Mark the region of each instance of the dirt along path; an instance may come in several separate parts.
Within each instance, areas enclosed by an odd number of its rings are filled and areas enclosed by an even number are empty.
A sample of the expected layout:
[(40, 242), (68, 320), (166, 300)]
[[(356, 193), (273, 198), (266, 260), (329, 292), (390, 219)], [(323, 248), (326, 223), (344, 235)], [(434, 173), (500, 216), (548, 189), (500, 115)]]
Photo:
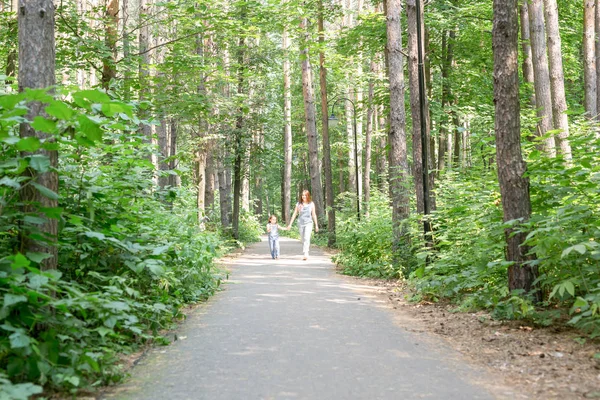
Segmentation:
[(328, 257), (314, 246), (308, 261), (301, 260), (301, 244), (296, 240), (281, 238), (281, 259), (271, 260), (266, 241), (252, 245), (236, 258), (229, 261), (230, 279), (224, 290), (190, 314), (177, 333), (179, 339), (170, 346), (151, 350), (133, 369), (127, 382), (105, 394), (104, 399), (160, 399), (168, 400), (191, 399), (232, 399), (305, 399), (310, 400), (395, 399), (520, 399), (529, 397), (505, 385), (486, 368), (470, 366), (460, 354), (434, 335), (414, 328), (416, 322), (407, 316), (402, 317), (386, 297), (381, 295), (381, 287), (373, 286), (338, 275)]

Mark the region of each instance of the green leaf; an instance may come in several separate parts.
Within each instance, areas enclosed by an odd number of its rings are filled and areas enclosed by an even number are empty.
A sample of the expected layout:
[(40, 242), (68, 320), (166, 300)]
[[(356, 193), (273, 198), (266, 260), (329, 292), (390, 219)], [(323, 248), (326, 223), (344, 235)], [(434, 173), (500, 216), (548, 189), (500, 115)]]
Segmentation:
[(116, 301), (112, 301), (105, 304), (104, 307), (111, 310), (118, 311), (128, 311), (130, 308), (128, 304), (124, 302)]
[(31, 396), (35, 394), (39, 394), (43, 391), (42, 387), (31, 383), (24, 383), (16, 384), (8, 383), (1, 386), (0, 391), (0, 399), (5, 400), (9, 399), (12, 400), (28, 400)]
[(95, 238), (103, 241), (104, 240), (106, 239), (106, 236), (103, 234), (99, 232), (85, 232), (84, 235), (91, 238)]
[(27, 297), (22, 295), (18, 295), (7, 293), (4, 296), (4, 304), (3, 302), (4, 307), (8, 307), (15, 304), (23, 302), (27, 302)]
[(14, 269), (18, 268), (27, 267), (30, 265), (30, 261), (22, 254), (21, 253), (17, 253), (14, 257), (13, 262), (12, 260), (11, 267)]
[(0, 186), (4, 186), (11, 187), (15, 189), (20, 189), (21, 186), (20, 185), (16, 180), (6, 176), (1, 179), (0, 180)]
[(579, 253), (584, 255), (587, 250), (586, 246), (582, 244), (578, 244), (578, 245), (573, 246), (573, 249)]
[(95, 329), (98, 333), (99, 333), (101, 337), (105, 337), (107, 334), (112, 333), (113, 333), (113, 329), (106, 328), (106, 327), (101, 326)]
[(58, 219), (61, 217), (64, 210), (62, 207), (40, 207), (40, 211), (47, 217), (49, 218)]
[(42, 195), (50, 199), (54, 200), (58, 200), (59, 198), (58, 194), (46, 187), (35, 182), (31, 182), (31, 185), (35, 187)]
[(85, 115), (81, 115), (78, 117), (79, 125), (79, 131), (86, 137), (90, 140), (94, 142), (98, 142), (102, 140), (103, 132), (99, 125), (98, 125)]
[(41, 173), (47, 172), (49, 170), (51, 163), (50, 165), (50, 160), (47, 156), (40, 154), (35, 154), (30, 157), (29, 165), (35, 170)]
[(572, 296), (576, 295), (575, 294), (575, 289), (574, 285), (571, 281), (567, 281), (563, 284), (567, 292)]
[(46, 259), (53, 257), (52, 256), (52, 255), (47, 253), (41, 252), (27, 252), (26, 255), (28, 259), (37, 263), (40, 263)]
[(110, 98), (105, 92), (98, 90), (83, 90), (78, 92), (73, 93), (73, 98), (83, 98), (93, 102), (100, 103), (106, 103), (110, 102)]
[(60, 120), (70, 120), (73, 115), (73, 111), (65, 104), (58, 101), (53, 102), (53, 103), (46, 107), (45, 111), (48, 114), (55, 117)]
[(131, 116), (132, 112), (130, 107), (118, 102), (112, 102), (110, 103), (106, 103), (102, 104), (102, 111), (106, 116), (111, 117), (118, 113), (123, 113), (126, 115)]
[(159, 255), (164, 253), (169, 250), (170, 246), (170, 244), (162, 246), (156, 247), (155, 247), (152, 252), (152, 255)]
[(32, 289), (36, 290), (47, 284), (49, 282), (49, 278), (47, 276), (43, 275), (34, 274), (30, 274), (29, 277), (29, 281), (28, 286)]
[(54, 133), (56, 129), (56, 122), (47, 119), (41, 116), (36, 116), (31, 124), (31, 127), (38, 131), (49, 133)]
[(31, 136), (29, 137), (23, 138), (19, 140), (15, 147), (20, 151), (29, 152), (33, 152), (39, 149), (41, 145), (40, 141), (37, 137)]
[(31, 341), (30, 337), (25, 334), (22, 330), (18, 330), (9, 336), (10, 344), (11, 342), (11, 347), (12, 349), (21, 348), (26, 348), (30, 346)]

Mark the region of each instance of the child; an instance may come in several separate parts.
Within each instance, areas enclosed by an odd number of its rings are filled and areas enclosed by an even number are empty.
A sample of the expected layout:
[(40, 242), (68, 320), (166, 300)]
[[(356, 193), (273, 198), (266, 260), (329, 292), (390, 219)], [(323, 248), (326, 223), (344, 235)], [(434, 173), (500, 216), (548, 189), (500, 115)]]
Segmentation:
[(280, 229), (284, 230), (288, 230), (288, 228), (279, 226), (277, 223), (277, 218), (275, 215), (271, 215), (268, 220), (267, 229), (269, 245), (271, 253), (273, 259), (279, 259), (279, 253), (280, 249), (279, 244), (279, 235), (278, 230)]

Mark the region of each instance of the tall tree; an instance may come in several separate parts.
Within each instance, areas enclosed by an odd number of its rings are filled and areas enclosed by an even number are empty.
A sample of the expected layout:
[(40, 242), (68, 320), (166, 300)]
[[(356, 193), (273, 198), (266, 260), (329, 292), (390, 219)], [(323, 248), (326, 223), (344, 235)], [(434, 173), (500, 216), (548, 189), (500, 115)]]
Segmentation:
[(386, 6), (386, 19), (389, 87), (390, 93), (390, 110), (389, 143), (390, 148), (389, 155), (389, 175), (392, 206), (393, 248), (396, 257), (409, 240), (404, 222), (409, 217), (409, 200), (407, 191), (408, 171), (407, 144), (405, 126), (405, 114), (404, 87), (401, 18), (402, 0), (388, 0)]
[(110, 82), (116, 77), (116, 67), (117, 47), (118, 33), (119, 11), (119, 0), (106, 0), (105, 15), (104, 21), (105, 25), (105, 55), (103, 59), (102, 79), (101, 77), (102, 86), (105, 90), (109, 89)]
[[(534, 85), (534, 75), (532, 61), (532, 56), (530, 40), (529, 13), (528, 10), (528, 0), (523, 0), (521, 5), (519, 6), (521, 34), (521, 44), (523, 56), (522, 67), (523, 79), (527, 84)], [(535, 94), (532, 90), (532, 94), (530, 99), (531, 105), (535, 107)]]
[(282, 217), (284, 222), (288, 223), (290, 219), (291, 201), (291, 188), (292, 166), (292, 137), (291, 104), (291, 66), (289, 56), (290, 39), (287, 26), (284, 26), (282, 41), (282, 46), (284, 54), (283, 69), (284, 111), (284, 129), (283, 133), (284, 159), (282, 183)]
[(321, 177), (319, 165), (318, 146), (316, 124), (316, 116), (313, 84), (312, 71), (309, 56), (309, 26), (308, 18), (303, 18), (301, 24), (304, 31), (304, 37), (302, 45), (301, 63), (302, 65), (302, 78), (305, 118), (305, 127), (308, 141), (309, 155), (309, 167), (312, 198), (316, 208), (317, 216), (320, 221), (324, 221), (324, 207), (321, 182)]
[(327, 81), (327, 70), (325, 66), (325, 55), (324, 48), (325, 44), (324, 15), (323, 1), (319, 0), (318, 7), (319, 14), (318, 19), (319, 40), (320, 48), (319, 56), (320, 76), (321, 109), (322, 125), (323, 170), (325, 181), (325, 197), (328, 233), (328, 246), (332, 247), (335, 243), (335, 216), (333, 182), (332, 176), (331, 155), (328, 120), (328, 104)]
[(370, 179), (371, 173), (372, 145), (372, 140), (376, 117), (374, 101), (374, 77), (377, 72), (377, 63), (372, 60), (370, 64), (370, 77), (369, 81), (366, 128), (365, 132), (364, 159), (363, 192), (363, 197), (364, 201), (363, 206), (363, 212), (365, 215), (369, 215), (369, 208), (371, 187), (371, 183)]
[[(52, 87), (55, 83), (55, 10), (52, 0), (21, 0), (19, 4), (18, 17), (18, 79), (19, 92), (29, 88), (35, 89)], [(34, 184), (25, 186), (21, 191), (21, 199), (25, 212), (34, 214), (44, 222), (38, 226), (26, 226), (27, 230), (23, 233), (20, 252), (45, 253), (51, 255), (42, 262), (42, 269), (57, 269), (57, 252), (56, 243), (58, 232), (58, 220), (47, 216), (42, 210), (57, 208), (58, 176), (56, 170), (58, 166), (58, 151), (42, 149), (36, 151), (35, 155), (48, 160), (48, 167), (36, 170), (29, 168), (26, 173)], [(20, 128), (20, 137), (24, 139), (34, 137), (48, 144), (54, 140), (50, 135), (36, 130), (28, 123), (21, 123)], [(28, 103), (27, 121), (31, 121), (38, 116), (46, 116), (43, 103), (37, 101)], [(34, 156), (32, 153), (23, 153), (24, 157)]]
[[(525, 221), (529, 219), (531, 212), (529, 192), (529, 182), (525, 175), (527, 166), (522, 157), (520, 139), (520, 114), (518, 68), (518, 37), (517, 0), (494, 0), (493, 9), (494, 92), (495, 112), (496, 154), (504, 221)], [(508, 270), (508, 282), (510, 290), (521, 289), (532, 293), (537, 275), (537, 267), (527, 263), (532, 259), (527, 246), (523, 245), (527, 233), (520, 230), (518, 224), (504, 230), (507, 244), (506, 258), (513, 263)]]
[(552, 102), (552, 111), (554, 126), (559, 131), (555, 138), (558, 149), (569, 163), (572, 157), (571, 148), (569, 141), (569, 129), (566, 98), (564, 84), (563, 61), (561, 46), (561, 38), (559, 30), (558, 9), (556, 0), (544, 0), (545, 20), (546, 20), (550, 83)]
[[(543, 0), (528, 0), (528, 7), (530, 22), (530, 36), (533, 61), (536, 107), (538, 119), (538, 135), (543, 136), (553, 129), (552, 102), (551, 96), (549, 71), (547, 53), (543, 7)], [(543, 147), (546, 153), (550, 156), (555, 156), (556, 154), (554, 137), (550, 135), (545, 138)]]
[[(418, 72), (418, 45), (424, 46), (418, 43), (417, 38), (417, 28), (416, 1), (422, 0), (406, 0), (406, 5), (408, 32), (408, 64), (410, 95), (410, 104), (412, 124), (412, 143), (413, 165), (413, 177), (415, 185), (417, 205), (417, 212), (424, 213), (423, 164), (423, 151), (421, 143), (421, 126), (420, 103), (420, 94)], [(421, 29), (424, 31), (424, 27), (422, 23)], [(426, 110), (424, 115), (428, 114), (428, 110)]]
[(586, 112), (589, 118), (596, 118), (598, 113), (597, 106), (596, 55), (595, 52), (595, 0), (584, 0), (583, 42), (584, 79), (584, 104)]

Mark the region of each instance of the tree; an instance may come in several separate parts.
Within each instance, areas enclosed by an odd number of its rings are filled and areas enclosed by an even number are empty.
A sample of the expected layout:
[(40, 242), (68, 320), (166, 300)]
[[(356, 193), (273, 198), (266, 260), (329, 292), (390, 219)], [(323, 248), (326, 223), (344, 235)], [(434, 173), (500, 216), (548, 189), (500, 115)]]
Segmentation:
[(589, 118), (596, 118), (598, 113), (597, 108), (597, 89), (596, 72), (595, 35), (595, 17), (596, 13), (594, 0), (584, 0), (583, 42), (584, 90), (584, 104), (586, 112)]
[(497, 163), (504, 221), (514, 224), (504, 231), (507, 245), (506, 258), (513, 263), (508, 270), (508, 283), (510, 291), (520, 289), (538, 296), (539, 292), (534, 292), (534, 282), (537, 277), (537, 267), (528, 263), (534, 258), (529, 252), (529, 248), (523, 244), (528, 234), (520, 226), (529, 219), (531, 212), (529, 192), (529, 182), (525, 175), (527, 167), (522, 157), (520, 139), (520, 114), (518, 68), (518, 27), (516, 0), (494, 0), (493, 36), (495, 123)]
[[(23, 152), (23, 157), (40, 157), (48, 161), (48, 166), (42, 171), (35, 171), (30, 167), (25, 173), (31, 180), (32, 184), (24, 187), (21, 191), (21, 200), (24, 205), (24, 212), (33, 214), (44, 222), (38, 226), (28, 225), (21, 237), (21, 253), (46, 253), (51, 256), (42, 262), (42, 269), (57, 269), (57, 252), (56, 243), (58, 232), (58, 220), (47, 215), (43, 209), (55, 209), (58, 205), (58, 175), (56, 169), (58, 165), (58, 151), (48, 149), (54, 140), (52, 136), (33, 128), (29, 122), (20, 124), (20, 137), (23, 139), (36, 138), (45, 145), (35, 152)], [(51, 88), (55, 83), (55, 40), (54, 36), (55, 22), (54, 6), (52, 0), (21, 0), (18, 12), (18, 84), (20, 92), (29, 89)], [(45, 106), (41, 101), (28, 103), (27, 121), (32, 121), (37, 117), (47, 116), (44, 110)]]
[(388, 136), (390, 149), (389, 154), (389, 167), (390, 195), (392, 204), (393, 246), (394, 253), (398, 256), (401, 249), (408, 241), (407, 231), (403, 222), (409, 215), (409, 201), (407, 191), (408, 171), (407, 148), (405, 125), (405, 112), (403, 62), (401, 28), (401, 0), (388, 0), (386, 9), (387, 33), (388, 72), (390, 92), (390, 123)]
[(325, 198), (328, 226), (328, 246), (332, 247), (335, 243), (335, 216), (333, 182), (332, 175), (331, 154), (328, 119), (327, 73), (325, 65), (325, 54), (324, 50), (325, 38), (323, 8), (323, 1), (319, 0), (318, 7), (319, 12), (318, 19), (319, 40), (320, 48), (319, 56), (320, 72), (321, 111), (322, 121), (323, 172), (325, 180)]
[(301, 57), (303, 93), (305, 117), (305, 126), (308, 143), (309, 153), (309, 168), (312, 198), (316, 208), (318, 219), (324, 221), (324, 208), (319, 164), (318, 147), (316, 125), (316, 114), (315, 110), (312, 71), (309, 56), (309, 33), (308, 18), (303, 18), (301, 24), (304, 31), (304, 39)]
[[(552, 101), (550, 89), (550, 82), (546, 43), (545, 28), (543, 10), (543, 0), (528, 0), (528, 8), (530, 21), (530, 35), (533, 63), (536, 106), (538, 120), (538, 136), (544, 136), (553, 129)], [(547, 136), (544, 140), (543, 148), (548, 155), (553, 156), (556, 154), (554, 136)]]
[(569, 163), (572, 157), (569, 139), (569, 130), (568, 117), (566, 113), (567, 107), (564, 84), (563, 62), (562, 60), (561, 39), (559, 30), (558, 9), (556, 0), (544, 0), (544, 6), (547, 31), (547, 37), (551, 95), (552, 99), (552, 111), (554, 126), (559, 132), (555, 137), (558, 149)]
[[(534, 85), (534, 77), (532, 61), (532, 56), (530, 40), (529, 14), (528, 11), (528, 0), (523, 0), (522, 4), (519, 6), (521, 34), (521, 44), (523, 56), (522, 67), (523, 79), (527, 84)], [(533, 92), (531, 96), (531, 105), (535, 108), (535, 93)]]
[(284, 153), (284, 161), (282, 183), (282, 217), (284, 222), (288, 223), (290, 219), (291, 201), (292, 158), (292, 143), (291, 98), (291, 67), (289, 57), (289, 50), (290, 42), (288, 28), (284, 26), (282, 38), (282, 47), (284, 52), (283, 71), (284, 123), (283, 139)]

